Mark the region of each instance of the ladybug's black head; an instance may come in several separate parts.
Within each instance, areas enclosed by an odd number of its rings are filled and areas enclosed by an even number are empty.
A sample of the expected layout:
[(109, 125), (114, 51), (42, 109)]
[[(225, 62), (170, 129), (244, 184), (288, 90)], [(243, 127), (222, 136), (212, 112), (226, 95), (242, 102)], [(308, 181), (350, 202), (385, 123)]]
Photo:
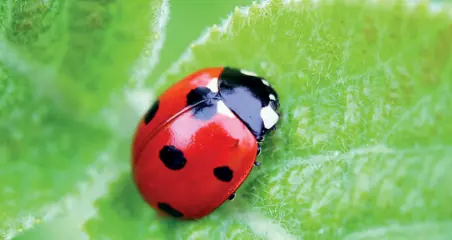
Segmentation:
[(250, 130), (257, 140), (261, 141), (266, 133), (274, 129), (276, 124), (279, 120), (280, 116), (279, 109), (279, 99), (277, 93), (268, 82), (264, 79), (251, 72), (233, 68), (225, 67), (218, 80), (219, 92), (226, 106), (241, 119)]

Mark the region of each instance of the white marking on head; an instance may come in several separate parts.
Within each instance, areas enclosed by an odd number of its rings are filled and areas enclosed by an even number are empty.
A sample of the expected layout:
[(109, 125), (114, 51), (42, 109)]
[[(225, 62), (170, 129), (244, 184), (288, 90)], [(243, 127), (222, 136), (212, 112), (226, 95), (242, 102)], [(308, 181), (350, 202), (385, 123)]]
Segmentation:
[(262, 83), (267, 86), (270, 86), (269, 82), (268, 82), (264, 79), (262, 79)]
[(251, 76), (255, 76), (256, 78), (257, 74), (255, 73), (250, 71), (244, 70), (240, 70), (241, 73), (247, 75)]
[(272, 94), (270, 94), (269, 97), (270, 99), (276, 101), (276, 97)]
[(208, 83), (207, 88), (209, 88), (212, 92), (216, 92), (214, 93), (218, 92), (218, 78), (214, 78)]
[(223, 101), (221, 101), (221, 100), (217, 102), (217, 112), (220, 114), (224, 114), (222, 115), (228, 116), (232, 118), (235, 116), (231, 110), (225, 105)]
[(275, 111), (270, 105), (267, 106), (261, 109), (260, 115), (263, 121), (264, 125), (265, 128), (268, 129), (272, 128), (278, 121), (279, 120), (279, 116)]

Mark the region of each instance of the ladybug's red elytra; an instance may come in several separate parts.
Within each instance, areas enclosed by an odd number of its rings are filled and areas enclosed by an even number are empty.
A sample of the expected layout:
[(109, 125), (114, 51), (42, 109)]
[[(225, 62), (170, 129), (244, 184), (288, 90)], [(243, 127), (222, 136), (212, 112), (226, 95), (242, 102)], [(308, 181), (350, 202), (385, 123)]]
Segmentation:
[(255, 161), (260, 152), (260, 142), (264, 140), (264, 135), (273, 130), (280, 118), (278, 94), (268, 82), (254, 73), (230, 67), (215, 67), (202, 69), (186, 77), (173, 85), (158, 97), (140, 121), (133, 140), (132, 153), (132, 165), (133, 177), (139, 192), (145, 201), (155, 209), (159, 214), (184, 219), (197, 219), (208, 215), (225, 202), (234, 198), (235, 192), (247, 177), (254, 165), (260, 165)]

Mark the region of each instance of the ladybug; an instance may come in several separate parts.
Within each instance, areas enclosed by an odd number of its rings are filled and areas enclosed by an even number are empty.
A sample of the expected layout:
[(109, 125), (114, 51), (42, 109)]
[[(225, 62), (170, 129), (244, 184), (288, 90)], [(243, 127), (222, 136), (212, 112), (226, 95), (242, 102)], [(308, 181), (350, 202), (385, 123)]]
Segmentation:
[(261, 150), (259, 143), (263, 141), (264, 135), (273, 130), (280, 118), (278, 94), (267, 81), (251, 72), (231, 67), (213, 67), (202, 69), (184, 78), (167, 89), (150, 107), (138, 124), (133, 141), (132, 152), (132, 172), (134, 181), (142, 198), (162, 216), (168, 216), (183, 219), (195, 219), (204, 217), (212, 212), (226, 201), (235, 198), (235, 192), (247, 177), (253, 167), (260, 165), (255, 161)]

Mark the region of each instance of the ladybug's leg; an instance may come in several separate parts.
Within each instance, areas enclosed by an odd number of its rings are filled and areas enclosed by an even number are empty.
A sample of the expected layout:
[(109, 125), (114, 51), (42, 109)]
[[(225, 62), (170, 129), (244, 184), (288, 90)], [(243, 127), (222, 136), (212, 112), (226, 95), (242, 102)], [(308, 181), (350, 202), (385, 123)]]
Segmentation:
[[(259, 156), (261, 152), (261, 147), (259, 143), (258, 144), (256, 156)], [(261, 164), (261, 163), (256, 161), (254, 164), (256, 166), (260, 166)]]
[(259, 156), (261, 152), (261, 147), (259, 143), (257, 149), (257, 154), (255, 155)]
[(234, 193), (230, 195), (228, 199), (229, 200), (233, 200), (235, 198), (236, 194), (237, 193)]

